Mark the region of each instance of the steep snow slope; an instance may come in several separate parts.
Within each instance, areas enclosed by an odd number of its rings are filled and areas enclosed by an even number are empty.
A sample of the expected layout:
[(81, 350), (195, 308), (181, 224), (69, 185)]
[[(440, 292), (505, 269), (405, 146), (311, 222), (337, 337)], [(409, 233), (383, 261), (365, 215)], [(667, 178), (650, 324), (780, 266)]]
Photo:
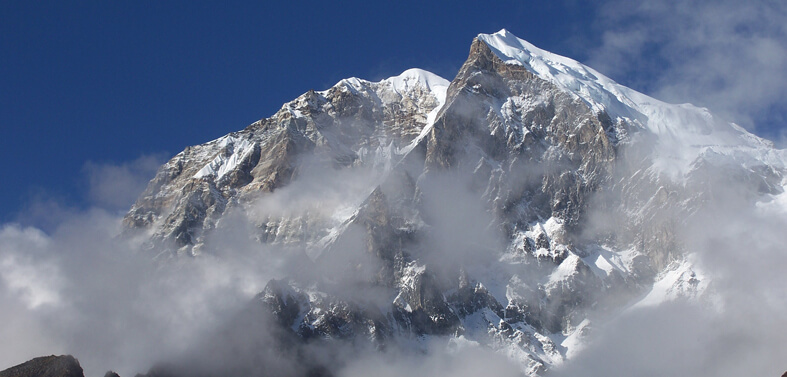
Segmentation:
[(488, 44), (499, 58), (506, 63), (524, 66), (527, 70), (552, 83), (584, 101), (596, 112), (606, 112), (616, 122), (624, 121), (643, 128), (651, 133), (656, 144), (654, 155), (656, 168), (674, 178), (680, 177), (689, 171), (693, 162), (700, 156), (715, 153), (736, 158), (746, 166), (761, 163), (780, 168), (785, 167), (785, 151), (774, 149), (773, 144), (746, 131), (740, 127), (717, 118), (706, 109), (687, 104), (676, 105), (668, 104), (621, 85), (593, 69), (571, 59), (541, 49), (515, 36), (503, 28), (495, 34), (481, 34), (477, 37)]

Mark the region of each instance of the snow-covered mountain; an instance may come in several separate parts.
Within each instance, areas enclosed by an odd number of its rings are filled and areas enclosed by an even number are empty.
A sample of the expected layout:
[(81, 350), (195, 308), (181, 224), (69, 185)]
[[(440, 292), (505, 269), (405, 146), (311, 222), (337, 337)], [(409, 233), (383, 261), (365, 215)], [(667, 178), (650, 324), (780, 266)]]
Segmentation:
[[(468, 58), (452, 82), (417, 68), (378, 82), (347, 78), (326, 91), (311, 91), (284, 105), (276, 114), (216, 140), (184, 150), (163, 166), (125, 218), (127, 237), (140, 237), (159, 260), (197, 256), (223, 248), (218, 235), (246, 224), (244, 236), (259, 245), (296, 258), (298, 267), (268, 284), (250, 306), (267, 314), (288, 344), (335, 341), (361, 347), (426, 349), (436, 341), (469, 343), (494, 350), (514, 361), (526, 375), (540, 375), (579, 351), (596, 318), (634, 306), (656, 305), (671, 298), (700, 296), (710, 282), (693, 265), (683, 231), (703, 211), (734, 195), (753, 206), (756, 202), (785, 203), (785, 151), (700, 107), (667, 104), (621, 85), (579, 62), (547, 52), (503, 30), (493, 34), (480, 34), (472, 43)], [(319, 360), (312, 360), (324, 373), (333, 372)]]

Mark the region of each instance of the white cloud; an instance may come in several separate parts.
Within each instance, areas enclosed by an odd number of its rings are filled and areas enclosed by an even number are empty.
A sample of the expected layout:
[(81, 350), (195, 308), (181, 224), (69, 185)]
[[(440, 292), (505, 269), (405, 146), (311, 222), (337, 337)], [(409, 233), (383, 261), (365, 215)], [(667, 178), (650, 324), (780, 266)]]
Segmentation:
[(33, 228), (22, 228), (16, 225), (8, 225), (0, 229), (0, 281), (14, 294), (26, 304), (29, 309), (35, 309), (43, 305), (54, 305), (59, 304), (61, 299), (58, 287), (62, 284), (59, 271), (56, 265), (45, 252), (50, 243), (48, 237), (42, 232)]
[(93, 203), (104, 208), (119, 209), (127, 209), (136, 199), (156, 172), (157, 168), (163, 164), (162, 156), (155, 155), (151, 156), (147, 155), (138, 158), (130, 162), (117, 165), (104, 163), (87, 162), (83, 169), (87, 176), (89, 185), (88, 196)]
[(629, 1), (613, 0), (601, 5), (597, 25), (603, 32), (601, 45), (591, 48), (588, 64), (625, 84), (630, 85), (666, 101), (680, 103), (689, 102), (706, 107), (747, 127), (773, 121), (771, 111), (787, 108), (787, 2), (764, 0), (745, 1), (723, 0), (693, 0)]
[[(119, 190), (130, 190), (123, 183), (135, 183), (140, 160), (119, 166), (95, 165), (90, 169), (97, 194), (96, 202), (106, 206), (82, 210), (74, 209), (58, 210), (55, 219), (45, 223), (47, 229), (13, 223), (0, 225), (0, 323), (0, 339), (14, 339), (0, 346), (0, 369), (40, 356), (52, 354), (72, 354), (77, 357), (88, 375), (100, 375), (110, 368), (128, 376), (143, 372), (155, 363), (188, 348), (206, 331), (220, 324), (249, 302), (252, 296), (263, 288), (277, 264), (276, 257), (260, 247), (250, 248), (247, 239), (225, 237), (223, 245), (227, 258), (217, 258), (207, 255), (198, 259), (155, 264), (150, 253), (140, 249), (133, 241), (120, 237), (122, 214), (117, 213), (118, 202), (102, 195), (111, 193), (113, 176), (120, 185)], [(48, 198), (44, 203), (31, 203), (30, 208), (63, 208), (59, 202)], [(30, 218), (45, 218), (50, 211), (39, 211)], [(145, 186), (131, 185), (141, 191)]]

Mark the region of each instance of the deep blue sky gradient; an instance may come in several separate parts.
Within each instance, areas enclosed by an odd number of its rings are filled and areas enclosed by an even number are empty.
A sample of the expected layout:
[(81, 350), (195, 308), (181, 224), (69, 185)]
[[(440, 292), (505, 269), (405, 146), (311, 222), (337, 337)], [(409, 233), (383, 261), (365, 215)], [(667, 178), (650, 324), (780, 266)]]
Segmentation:
[[(589, 1), (503, 1), (492, 4), (474, 1), (427, 3), (412, 1), (341, 1), (240, 2), (176, 1), (0, 1), (0, 212), (0, 222), (12, 221), (35, 200), (51, 197), (77, 208), (87, 206), (84, 167), (86, 162), (121, 164), (143, 155), (162, 154), (167, 158), (189, 145), (206, 142), (273, 114), (282, 104), (311, 89), (322, 90), (349, 76), (378, 80), (418, 66), (451, 80), (466, 57), (472, 40), (479, 32), (489, 33), (505, 28), (538, 46), (582, 61), (587, 46), (598, 42), (602, 32), (593, 23), (596, 10)], [(627, 78), (614, 78), (625, 85)]]

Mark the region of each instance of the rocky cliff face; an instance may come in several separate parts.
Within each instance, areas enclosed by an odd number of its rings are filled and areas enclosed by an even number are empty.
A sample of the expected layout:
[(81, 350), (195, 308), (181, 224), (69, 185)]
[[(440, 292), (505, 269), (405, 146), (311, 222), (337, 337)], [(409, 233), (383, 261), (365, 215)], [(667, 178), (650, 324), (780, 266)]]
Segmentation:
[(83, 371), (79, 363), (74, 357), (69, 355), (61, 356), (53, 356), (39, 357), (0, 372), (0, 377), (83, 377)]
[[(678, 231), (695, 213), (723, 195), (708, 178), (721, 176), (754, 187), (754, 195), (783, 192), (784, 156), (743, 130), (723, 128), (720, 139), (709, 140), (677, 174), (664, 167), (665, 148), (679, 142), (698, 144), (691, 138), (664, 141), (657, 132), (663, 112), (713, 123), (698, 109), (663, 107), (669, 111), (653, 111), (641, 97), (578, 63), (537, 50), (503, 31), (473, 40), (468, 59), (451, 83), (417, 69), (377, 83), (346, 79), (327, 91), (306, 93), (270, 117), (210, 143), (186, 149), (164, 165), (125, 218), (128, 234), (143, 233), (154, 250), (167, 250), (161, 256), (198, 255), (229, 213), (242, 212), (253, 225), (250, 236), (262, 245), (277, 245), (305, 253), (308, 273), (270, 282), (251, 305), (272, 315), (277, 326), (290, 337), (307, 343), (313, 339), (366, 340), (378, 348), (425, 342), (434, 337), (462, 337), (500, 351), (518, 363), (527, 375), (536, 375), (561, 362), (589, 329), (588, 311), (600, 307), (620, 307), (649, 290), (655, 280), (678, 265), (686, 278), (674, 283), (696, 290), (701, 278), (682, 262), (685, 251)], [(350, 178), (355, 182), (351, 192), (327, 202), (316, 200), (301, 208), (296, 193), (288, 195), (297, 211), (278, 211), (257, 204), (305, 180), (316, 171)], [(731, 155), (721, 141), (743, 138)]]
[[(202, 145), (187, 148), (163, 166), (123, 221), (129, 230), (145, 230), (152, 233), (150, 238), (153, 243), (175, 253), (195, 253), (217, 221), (232, 207), (242, 205), (265, 193), (269, 193), (288, 184), (309, 164), (331, 169), (374, 168), (382, 171), (419, 133), (426, 123), (430, 112), (441, 104), (447, 82), (425, 71), (410, 70), (397, 77), (375, 83), (357, 79), (343, 80), (331, 89), (321, 92), (311, 91), (284, 106), (272, 117), (255, 122), (243, 130)], [(303, 233), (293, 234), (290, 219), (272, 218), (258, 225), (262, 242), (292, 242), (309, 240), (310, 236)], [(309, 218), (302, 220), (313, 226), (312, 238), (321, 234), (322, 218)]]

